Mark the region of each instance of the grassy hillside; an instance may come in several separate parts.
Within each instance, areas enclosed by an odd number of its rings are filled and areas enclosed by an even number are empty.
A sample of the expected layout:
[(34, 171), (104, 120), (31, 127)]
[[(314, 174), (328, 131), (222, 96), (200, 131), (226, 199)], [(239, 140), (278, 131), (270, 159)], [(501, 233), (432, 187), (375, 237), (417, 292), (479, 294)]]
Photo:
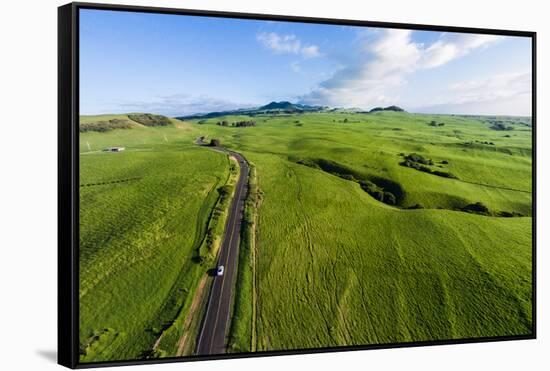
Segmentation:
[[(406, 207), (420, 204), (426, 208), (454, 208), (478, 201), (485, 203), (491, 210), (516, 211), (529, 216), (531, 207), (531, 179), (530, 128), (520, 125), (510, 132), (500, 132), (489, 129), (490, 125), (484, 122), (463, 117), (423, 115), (384, 112), (375, 114), (308, 114), (277, 117), (255, 117), (258, 126), (249, 128), (213, 127), (207, 124), (217, 122), (220, 118), (209, 120), (200, 127), (201, 131), (223, 138), (224, 144), (244, 152), (271, 153), (290, 162), (324, 159), (352, 169), (362, 177), (383, 183), (387, 180), (397, 184), (404, 192), (402, 206)], [(458, 179), (447, 179), (398, 165), (404, 160), (400, 155), (416, 153), (433, 160), (435, 169), (453, 173)], [(428, 124), (433, 120), (446, 123), (441, 127), (433, 127)], [(243, 120), (242, 116), (224, 118), (229, 122)], [(491, 145), (478, 143), (484, 141), (495, 143)]]
[[(131, 129), (81, 132), (81, 344), (84, 361), (175, 355), (183, 329), (196, 328), (185, 319), (208, 264), (200, 265), (192, 260), (219, 196), (213, 191), (228, 180), (230, 164), (224, 155), (192, 144), (196, 137), (219, 138), (222, 144), (243, 154), (254, 166), (254, 188), (258, 202), (247, 202), (247, 228), (240, 258), (234, 323), (231, 324), (231, 351), (267, 350), (527, 334), (531, 332), (531, 127), (523, 120), (505, 119), (506, 130), (492, 129), (499, 118), (422, 115), (397, 112), (357, 113), (319, 113), (216, 117), (185, 122), (171, 119), (168, 126), (146, 126), (134, 121)], [(122, 119), (119, 115), (82, 118), (82, 123)], [(127, 147), (123, 153), (104, 153), (102, 149), (113, 146)], [(230, 127), (235, 121), (254, 121), (255, 127)], [(225, 119), (230, 126), (216, 125)], [(413, 158), (415, 164), (402, 165)]]
[(129, 129), (141, 126), (147, 126), (151, 127), (160, 126), (169, 126), (173, 124), (172, 120), (170, 118), (160, 115), (135, 113), (133, 114), (106, 115), (86, 116), (81, 116), (80, 121), (80, 132), (106, 132), (118, 129)]
[[(180, 315), (185, 315), (190, 306), (199, 281), (210, 265), (197, 263), (193, 258), (204, 241), (211, 211), (219, 198), (217, 189), (227, 181), (230, 165), (226, 155), (193, 146), (192, 127), (178, 122), (176, 126), (161, 129), (136, 126), (131, 130), (115, 130), (105, 133), (81, 133), (80, 180), (80, 343), (82, 361), (129, 359), (175, 354), (175, 344), (164, 342), (162, 350), (153, 351), (154, 344)], [(126, 151), (119, 153), (107, 153), (100, 150), (111, 145), (126, 146)], [(180, 327), (175, 333), (176, 340), (183, 334)]]
[[(528, 333), (530, 328), (530, 218), (493, 218), (443, 210), (395, 210), (374, 200), (353, 183), (272, 158), (259, 156), (256, 160), (258, 172), (264, 174), (260, 181), (264, 196), (260, 216), (258, 271), (259, 290), (258, 301), (258, 349), (301, 348), (347, 344), (364, 344), (520, 334)], [(261, 171), (270, 168), (270, 174)]]
[[(375, 114), (310, 114), (276, 117), (254, 117), (256, 127), (243, 128), (221, 127), (209, 124), (224, 119), (229, 122), (241, 120), (241, 116), (202, 121), (201, 132), (221, 139), (222, 143), (241, 152), (257, 166), (258, 181), (263, 197), (259, 215), (257, 271), (257, 319), (256, 328), (257, 350), (263, 350), (479, 337), (531, 333), (531, 128), (519, 124), (507, 132), (493, 131), (488, 123), (475, 118), (384, 112)], [(398, 205), (392, 207), (376, 200), (361, 188), (358, 179), (371, 181), (399, 195)], [(432, 161), (431, 169), (452, 173), (456, 179), (442, 177), (400, 165), (404, 157), (412, 152)], [(459, 210), (478, 202), (486, 205), (493, 215), (502, 212), (517, 216), (508, 218), (473, 214)], [(301, 165), (305, 160), (333, 165), (317, 168)], [(335, 176), (335, 172), (353, 174), (354, 181)], [(431, 126), (433, 120), (445, 125)]]

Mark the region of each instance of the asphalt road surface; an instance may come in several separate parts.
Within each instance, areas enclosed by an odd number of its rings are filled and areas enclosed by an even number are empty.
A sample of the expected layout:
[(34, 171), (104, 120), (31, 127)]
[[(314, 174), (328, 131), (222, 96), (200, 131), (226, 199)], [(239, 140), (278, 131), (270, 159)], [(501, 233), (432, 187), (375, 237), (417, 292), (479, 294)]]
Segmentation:
[(233, 291), (235, 286), (235, 278), (237, 266), (241, 227), (244, 210), (244, 204), (247, 193), (249, 166), (245, 159), (239, 153), (223, 150), (237, 159), (240, 167), (240, 173), (226, 223), (225, 232), (218, 256), (217, 266), (224, 265), (224, 275), (214, 277), (214, 281), (211, 289), (206, 312), (199, 335), (195, 353), (201, 355), (222, 354), (226, 352), (226, 337), (229, 325)]

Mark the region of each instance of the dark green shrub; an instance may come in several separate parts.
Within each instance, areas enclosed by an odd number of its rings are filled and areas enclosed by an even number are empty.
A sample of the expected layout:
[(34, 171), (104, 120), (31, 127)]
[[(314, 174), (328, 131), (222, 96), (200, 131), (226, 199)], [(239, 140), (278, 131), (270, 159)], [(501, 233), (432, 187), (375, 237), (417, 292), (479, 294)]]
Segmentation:
[(383, 197), (383, 202), (390, 205), (395, 205), (396, 203), (396, 198), (392, 193), (388, 192), (384, 192)]
[(249, 127), (256, 126), (256, 125), (255, 121), (239, 121), (241, 122), (236, 122), (235, 125), (237, 127)]
[(356, 181), (355, 177), (351, 174), (338, 174), (338, 176), (344, 179), (352, 181)]
[[(402, 166), (413, 168), (417, 170), (438, 176), (448, 178), (452, 178), (457, 179), (457, 177), (451, 173), (438, 170), (433, 170), (426, 165), (434, 166), (434, 164), (432, 160), (423, 157), (415, 153), (413, 153), (405, 156), (405, 160), (399, 163)], [(449, 164), (445, 160), (440, 163)]]
[(504, 217), (518, 217), (525, 216), (522, 214), (514, 211), (512, 212), (505, 211), (501, 211), (497, 213), (497, 216)]
[(413, 154), (406, 155), (405, 158), (407, 160), (418, 163), (428, 165), (433, 165), (433, 161), (430, 159), (425, 158), (422, 156), (415, 153), (411, 153)]
[(440, 176), (441, 177), (457, 179), (457, 177), (453, 174), (449, 172), (445, 172), (437, 170), (433, 170), (435, 171), (430, 172), (434, 175)]
[(406, 209), (422, 209), (424, 208), (423, 205), (416, 203), (418, 204), (415, 204), (411, 206), (406, 207)]
[(226, 195), (230, 194), (232, 187), (228, 185), (226, 185), (219, 187), (217, 190), (219, 194), (223, 197), (224, 196), (228, 196)]
[(493, 122), (492, 126), (490, 128), (494, 130), (501, 131), (506, 131), (513, 130), (513, 128), (512, 126), (508, 126), (501, 122)]
[(462, 211), (470, 212), (475, 213), (486, 214), (490, 213), (488, 207), (481, 202), (476, 202), (476, 203), (465, 205), (467, 206), (462, 207)]
[(379, 189), (376, 189), (371, 192), (369, 192), (370, 195), (377, 200), (381, 202), (385, 201), (384, 200), (384, 194), (383, 190)]

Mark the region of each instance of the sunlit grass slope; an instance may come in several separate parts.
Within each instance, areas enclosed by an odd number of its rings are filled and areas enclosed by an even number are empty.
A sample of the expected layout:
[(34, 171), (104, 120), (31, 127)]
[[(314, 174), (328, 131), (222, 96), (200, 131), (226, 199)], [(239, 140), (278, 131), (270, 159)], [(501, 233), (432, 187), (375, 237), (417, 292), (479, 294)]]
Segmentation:
[[(181, 308), (188, 308), (199, 279), (209, 267), (194, 263), (192, 258), (203, 237), (210, 212), (217, 199), (217, 188), (226, 182), (229, 165), (226, 155), (193, 146), (193, 129), (187, 124), (175, 121), (172, 127), (156, 128), (140, 126), (101, 133), (81, 133), (80, 178), (80, 337), (81, 358), (83, 362), (142, 358), (155, 355), (152, 351), (156, 339), (177, 317)], [(104, 147), (124, 146), (126, 151), (118, 153), (101, 152)]]
[[(405, 114), (401, 113), (359, 114), (334, 114), (323, 113), (276, 117), (253, 117), (257, 126), (245, 128), (219, 127), (214, 122), (224, 119), (230, 122), (238, 118), (228, 117), (205, 120), (198, 130), (243, 153), (256, 167), (263, 200), (259, 211), (257, 273), (258, 283), (256, 337), (258, 350), (269, 350), (529, 334), (532, 328), (531, 304), (531, 128), (518, 124), (510, 131), (494, 131), (486, 122), (467, 117)], [(357, 182), (342, 179), (326, 171), (298, 164), (300, 160), (327, 160), (360, 178), (388, 185), (402, 193), (397, 208), (381, 203), (362, 190)], [(433, 160), (433, 168), (452, 173), (457, 179), (445, 178), (399, 165), (404, 154), (416, 153)], [(459, 210), (465, 206), (479, 201), (495, 212), (504, 211), (524, 216), (507, 218), (472, 214)], [(435, 127), (428, 124), (434, 120), (445, 124)], [(422, 209), (405, 209), (420, 204)]]
[[(222, 144), (243, 154), (255, 167), (260, 198), (255, 249), (256, 264), (246, 264), (246, 254), (239, 269), (255, 269), (255, 279), (240, 280), (238, 298), (249, 298), (256, 307), (240, 312), (231, 328), (239, 329), (237, 352), (250, 349), (269, 350), (529, 334), (532, 326), (531, 309), (531, 128), (518, 122), (512, 130), (496, 131), (484, 118), (409, 114), (405, 113), (347, 114), (325, 112), (283, 116), (232, 116), (188, 122), (173, 120), (169, 126), (146, 126), (132, 120), (130, 128), (80, 133), (81, 216), (80, 252), (81, 344), (83, 361), (129, 359), (159, 355), (150, 352), (160, 333), (187, 309), (200, 278), (208, 267), (192, 262), (194, 246), (201, 237), (217, 196), (213, 191), (227, 179), (229, 166), (226, 156), (192, 144), (198, 136), (220, 139)], [(399, 164), (412, 153), (431, 161), (430, 170), (453, 174), (452, 179)], [(361, 182), (371, 182), (396, 196), (396, 205), (383, 204), (361, 188)], [(131, 119), (125, 114), (83, 118), (87, 123)], [(223, 127), (215, 124), (219, 121), (254, 120), (254, 127)], [(480, 202), (490, 211), (486, 216), (462, 211), (466, 206)], [(124, 146), (124, 153), (106, 153), (104, 147)], [(176, 338), (173, 327), (169, 339)]]

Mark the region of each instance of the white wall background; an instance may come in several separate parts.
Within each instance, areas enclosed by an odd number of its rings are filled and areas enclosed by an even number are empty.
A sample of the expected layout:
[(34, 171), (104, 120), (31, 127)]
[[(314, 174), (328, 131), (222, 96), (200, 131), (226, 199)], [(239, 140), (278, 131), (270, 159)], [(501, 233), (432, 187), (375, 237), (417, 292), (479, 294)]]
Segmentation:
[[(10, 0), (2, 3), (0, 15), (0, 292), (0, 370), (40, 370), (59, 369), (55, 362), (56, 342), (56, 121), (57, 7), (65, 2), (58, 0)], [(550, 130), (547, 122), (549, 75), (546, 69), (550, 64), (550, 24), (544, 0), (507, 0), (397, 0), (365, 1), (349, 0), (327, 1), (282, 0), (272, 1), (234, 0), (179, 0), (119, 0), (126, 4), (188, 8), (413, 23), (526, 30), (538, 31), (538, 198), (538, 340), (350, 352), (146, 366), (160, 370), (256, 370), (315, 369), (320, 370), (349, 369), (466, 370), (542, 370), (544, 363), (550, 364), (550, 320), (545, 316), (550, 313), (548, 292), (550, 268), (547, 263), (550, 255), (545, 251), (549, 244), (548, 224), (550, 200), (547, 194), (550, 179), (546, 170), (550, 161)]]

